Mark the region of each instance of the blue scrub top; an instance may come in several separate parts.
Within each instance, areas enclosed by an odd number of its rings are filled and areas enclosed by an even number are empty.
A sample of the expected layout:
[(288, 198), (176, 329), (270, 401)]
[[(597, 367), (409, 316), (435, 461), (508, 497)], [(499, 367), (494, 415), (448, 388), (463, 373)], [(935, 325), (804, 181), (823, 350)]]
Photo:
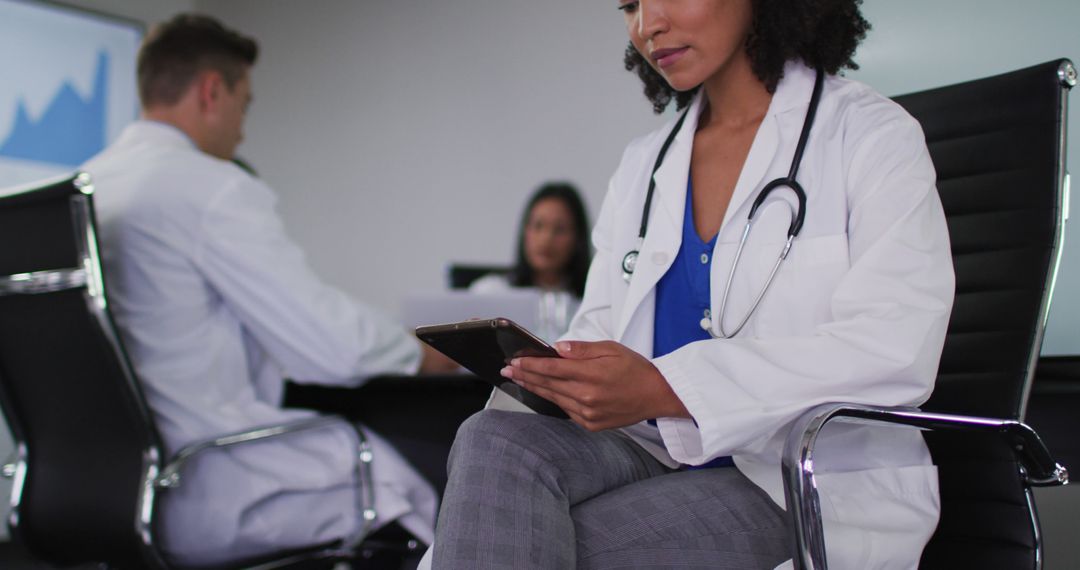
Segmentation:
[[(701, 319), (710, 317), (710, 263), (716, 240), (715, 234), (708, 242), (702, 241), (694, 227), (692, 204), (692, 184), (688, 179), (681, 245), (675, 260), (656, 286), (653, 357), (659, 357), (672, 352), (691, 342), (710, 339), (710, 334), (700, 326)], [(700, 466), (684, 466), (683, 469), (692, 469), (733, 466), (731, 457), (720, 457)]]

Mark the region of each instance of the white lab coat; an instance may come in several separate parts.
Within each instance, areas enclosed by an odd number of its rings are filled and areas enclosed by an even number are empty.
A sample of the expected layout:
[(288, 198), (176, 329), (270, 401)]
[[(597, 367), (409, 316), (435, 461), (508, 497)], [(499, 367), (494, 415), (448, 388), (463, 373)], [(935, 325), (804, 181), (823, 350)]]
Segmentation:
[[(320, 281), (309, 268), (300, 249), (285, 235), (271, 189), (236, 166), (200, 152), (181, 131), (161, 123), (141, 121), (126, 128), (116, 143), (83, 166), (93, 176), (102, 255), (111, 309), (169, 454), (188, 444), (223, 434), (313, 416), (313, 412), (280, 409), (284, 377), (326, 384), (358, 386), (365, 377), (382, 373), (414, 373), (420, 364), (419, 344), (393, 321)], [(354, 477), (358, 440), (352, 429), (332, 429), (210, 453), (185, 473), (180, 488), (166, 493), (160, 539), (168, 554), (185, 563), (200, 564), (352, 536), (361, 530)], [(437, 499), (433, 489), (389, 445), (367, 430), (373, 442), (378, 524), (397, 518), (422, 540), (431, 540)]]
[[(800, 413), (819, 403), (841, 401), (881, 405), (918, 405), (927, 399), (932, 390), (955, 290), (947, 228), (935, 184), (935, 174), (919, 124), (898, 106), (860, 83), (829, 76), (798, 177), (808, 196), (805, 224), (769, 292), (748, 325), (734, 340), (700, 340), (653, 361), (695, 420), (659, 419), (658, 430), (644, 423), (624, 430), (665, 464), (701, 464), (719, 456), (732, 455), (738, 469), (784, 506), (779, 458), (791, 423)], [(818, 439), (815, 469), (821, 495), (829, 566), (837, 569), (914, 568), (940, 514), (936, 470), (918, 431), (846, 425), (830, 426)], [(645, 356), (652, 355), (656, 286), (679, 250), (692, 143), (702, 99), (699, 94), (658, 173), (649, 226), (631, 283), (624, 282), (620, 263), (625, 253), (638, 247), (638, 231), (650, 173), (660, 146), (675, 122), (630, 144), (612, 178), (593, 237), (596, 250), (583, 302), (565, 338), (588, 340), (615, 339)], [(712, 316), (717, 320), (723, 288), (753, 200), (766, 183), (788, 172), (814, 83), (814, 71), (790, 62), (755, 137), (721, 227), (711, 261)], [(760, 209), (734, 281), (726, 323), (729, 330), (741, 319), (764, 283), (786, 237), (792, 193), (781, 190)], [(519, 410), (516, 402), (497, 392), (491, 405)]]

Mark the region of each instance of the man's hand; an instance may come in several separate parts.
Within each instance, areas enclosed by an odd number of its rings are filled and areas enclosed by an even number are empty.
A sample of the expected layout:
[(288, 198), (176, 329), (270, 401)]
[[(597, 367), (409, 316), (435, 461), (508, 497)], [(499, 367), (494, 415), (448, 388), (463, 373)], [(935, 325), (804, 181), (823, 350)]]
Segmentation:
[(655, 366), (646, 358), (619, 343), (611, 341), (592, 342), (574, 341), (557, 342), (555, 348), (563, 358), (526, 357), (514, 359), (501, 373), (524, 388), (559, 405), (574, 422), (591, 431), (597, 431), (631, 425), (650, 418), (671, 417), (690, 418), (689, 413)]

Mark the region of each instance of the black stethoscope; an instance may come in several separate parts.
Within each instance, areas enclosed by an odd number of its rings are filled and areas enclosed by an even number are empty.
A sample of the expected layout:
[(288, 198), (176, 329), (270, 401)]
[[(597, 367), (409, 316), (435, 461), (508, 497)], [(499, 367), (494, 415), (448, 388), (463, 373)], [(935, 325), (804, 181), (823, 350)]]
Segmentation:
[[(805, 218), (806, 194), (796, 178), (821, 96), (824, 76), (823, 70), (819, 68), (816, 72), (815, 82), (807, 112), (788, 175), (769, 182), (759, 193), (752, 206), (724, 288), (717, 325), (718, 333), (713, 330), (712, 322), (707, 312), (700, 325), (714, 338), (731, 338), (738, 334), (749, 320), (770, 287), (778, 270), (790, 251), (793, 241), (801, 230)], [(747, 313), (732, 332), (727, 333), (724, 328), (725, 311), (734, 275), (754, 220), (755, 213), (771, 192), (779, 187), (787, 187), (795, 193), (799, 204), (792, 216), (785, 245), (772, 269), (770, 275)], [(689, 109), (679, 119), (661, 147), (652, 171), (642, 215), (637, 248), (630, 251), (622, 258), (623, 279), (629, 282), (633, 274), (646, 232), (652, 199), (655, 187), (655, 175), (676, 135), (680, 131)]]

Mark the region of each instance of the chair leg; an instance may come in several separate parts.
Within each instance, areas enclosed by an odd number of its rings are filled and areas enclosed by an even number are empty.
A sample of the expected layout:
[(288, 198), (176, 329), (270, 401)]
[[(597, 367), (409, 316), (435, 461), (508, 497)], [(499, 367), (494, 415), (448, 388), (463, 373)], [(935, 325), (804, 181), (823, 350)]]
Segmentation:
[(356, 557), (352, 564), (352, 570), (415, 570), (424, 552), (423, 545), (412, 534), (395, 522), (391, 522), (370, 535), (358, 547)]

